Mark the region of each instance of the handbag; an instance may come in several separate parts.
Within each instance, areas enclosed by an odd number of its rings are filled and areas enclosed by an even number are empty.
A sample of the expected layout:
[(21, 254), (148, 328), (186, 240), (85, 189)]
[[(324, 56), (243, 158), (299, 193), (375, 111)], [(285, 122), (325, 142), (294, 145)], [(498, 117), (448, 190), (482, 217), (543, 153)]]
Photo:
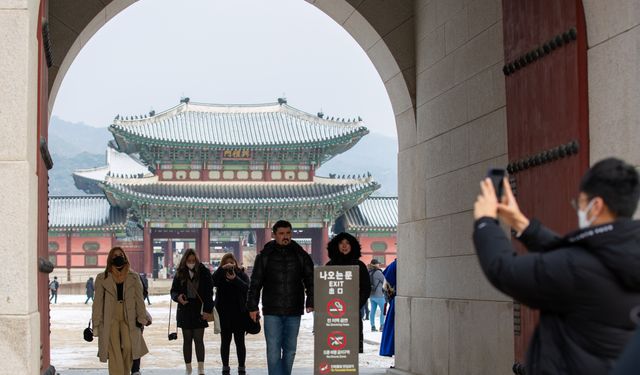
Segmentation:
[(85, 328), (83, 332), (84, 340), (88, 342), (92, 342), (94, 337), (93, 334), (93, 332), (91, 326), (91, 320), (89, 320), (89, 323), (87, 328)]
[(260, 315), (258, 313), (256, 321), (252, 320), (248, 311), (246, 314), (246, 322), (245, 331), (249, 334), (255, 334), (253, 335), (260, 333), (261, 329), (260, 319)]

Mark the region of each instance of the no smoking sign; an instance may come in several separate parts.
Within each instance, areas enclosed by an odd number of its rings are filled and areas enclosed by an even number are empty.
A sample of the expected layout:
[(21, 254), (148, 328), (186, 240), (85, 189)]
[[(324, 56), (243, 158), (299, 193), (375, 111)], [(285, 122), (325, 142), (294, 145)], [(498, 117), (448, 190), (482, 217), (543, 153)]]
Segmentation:
[(338, 298), (335, 298), (330, 301), (327, 305), (327, 312), (331, 317), (336, 318), (341, 318), (346, 312), (346, 303), (342, 300)]

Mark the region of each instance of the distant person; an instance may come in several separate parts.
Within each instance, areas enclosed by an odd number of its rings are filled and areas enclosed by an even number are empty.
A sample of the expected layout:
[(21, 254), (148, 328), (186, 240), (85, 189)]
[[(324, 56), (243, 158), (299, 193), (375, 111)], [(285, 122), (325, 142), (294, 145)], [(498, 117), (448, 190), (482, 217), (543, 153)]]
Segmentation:
[(387, 296), (388, 304), (389, 306), (382, 332), (381, 344), (379, 352), (381, 356), (394, 356), (395, 352), (394, 336), (395, 332), (395, 299), (397, 280), (396, 276), (397, 268), (397, 258), (392, 263), (387, 266), (383, 273), (385, 280), (385, 282), (383, 286), (384, 292)]
[(148, 305), (152, 305), (151, 304), (149, 297), (149, 288), (148, 290), (149, 284), (148, 279), (146, 273), (142, 272), (139, 274), (143, 287), (143, 291), (144, 297), (148, 304)]
[(238, 363), (238, 375), (246, 375), (246, 370), (245, 366), (246, 358), (245, 336), (248, 317), (248, 311), (246, 306), (247, 294), (250, 282), (249, 278), (243, 270), (232, 253), (227, 253), (221, 259), (219, 266), (212, 276), (213, 284), (216, 289), (216, 296), (215, 305), (220, 317), (221, 339), (220, 353), (223, 366), (222, 375), (230, 375), (229, 361), (231, 340), (234, 339)]
[[(358, 297), (359, 309), (362, 309), (367, 303), (371, 289), (370, 280), (369, 280), (367, 267), (363, 262), (358, 259), (361, 257), (361, 245), (355, 237), (348, 233), (342, 232), (333, 237), (329, 242), (327, 247), (330, 260), (326, 265), (329, 266), (358, 266), (359, 271), (359, 282)], [(359, 353), (363, 353), (363, 326), (362, 319), (359, 319)]]
[(140, 328), (149, 323), (147, 317), (142, 294), (142, 285), (139, 277), (130, 267), (128, 259), (123, 249), (119, 247), (114, 247), (108, 252), (106, 270), (98, 274), (95, 280), (95, 298), (92, 308), (93, 334), (99, 338), (98, 345), (98, 356), (101, 362), (108, 362), (109, 375), (125, 375), (129, 374), (134, 359), (140, 358), (149, 352)]
[(376, 259), (372, 259), (368, 276), (370, 284), (370, 297), (369, 297), (371, 305), (370, 312), (370, 317), (371, 331), (374, 332), (377, 330), (375, 326), (376, 309), (380, 311), (379, 320), (379, 328), (381, 332), (383, 330), (385, 314), (385, 300), (383, 291), (383, 287), (385, 280), (382, 270), (380, 268), (380, 262)]
[(183, 356), (187, 374), (192, 374), (192, 349), (195, 344), (196, 357), (198, 364), (198, 375), (205, 374), (204, 365), (205, 357), (204, 334), (205, 328), (209, 326), (207, 320), (208, 316), (213, 313), (213, 285), (211, 275), (207, 267), (201, 263), (193, 249), (187, 249), (184, 253), (177, 269), (175, 278), (173, 280), (171, 290), (171, 298), (178, 303), (176, 316), (177, 326), (182, 329), (183, 339)]
[(50, 297), (49, 301), (51, 302), (53, 300), (55, 305), (56, 303), (57, 305), (57, 297), (59, 286), (60, 285), (57, 279), (57, 276), (54, 276), (54, 280), (49, 283)]
[[(640, 180), (636, 168), (619, 159), (609, 158), (595, 163), (583, 176), (579, 186), (577, 199), (574, 203), (580, 229), (561, 237), (546, 228), (535, 219), (529, 220), (520, 210), (507, 180), (503, 181), (504, 193), (499, 203), (492, 182), (488, 179), (481, 181), (481, 192), (474, 205), (475, 226), (473, 237), (481, 267), (488, 279), (497, 289), (528, 306), (540, 310), (540, 320), (529, 346), (526, 365), (526, 375), (551, 374), (569, 374), (592, 375), (608, 374), (633, 334), (636, 326), (631, 313), (640, 302), (640, 222), (631, 219), (637, 207), (640, 194)], [(516, 231), (516, 236), (529, 250), (529, 254), (517, 255), (509, 238), (499, 224), (498, 218)]]
[(92, 300), (93, 302), (94, 296), (94, 281), (93, 277), (89, 277), (89, 279), (87, 281), (85, 286), (87, 299), (86, 298), (85, 304), (87, 304), (89, 300)]
[(290, 375), (293, 367), (301, 318), (305, 308), (308, 313), (313, 312), (313, 288), (314, 266), (312, 259), (304, 249), (292, 239), (292, 226), (288, 221), (280, 220), (273, 225), (272, 232), (275, 240), (268, 242), (260, 253), (255, 258), (247, 300), (247, 306), (251, 317), (255, 322), (258, 318), (260, 297), (262, 292), (262, 304), (264, 319), (264, 333), (266, 341), (267, 362), (269, 375)]

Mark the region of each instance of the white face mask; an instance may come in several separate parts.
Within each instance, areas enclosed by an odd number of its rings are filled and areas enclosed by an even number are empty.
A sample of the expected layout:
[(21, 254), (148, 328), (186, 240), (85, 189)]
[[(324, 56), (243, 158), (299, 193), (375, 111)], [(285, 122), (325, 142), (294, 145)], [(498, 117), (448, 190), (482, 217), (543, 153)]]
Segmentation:
[(579, 210), (577, 211), (578, 219), (578, 224), (580, 229), (584, 229), (590, 227), (593, 222), (596, 218), (595, 216), (590, 219), (592, 220), (589, 220), (587, 216), (593, 205), (595, 201), (592, 199), (584, 210)]
[(192, 270), (194, 269), (196, 264), (194, 263), (188, 263), (186, 264), (189, 269)]

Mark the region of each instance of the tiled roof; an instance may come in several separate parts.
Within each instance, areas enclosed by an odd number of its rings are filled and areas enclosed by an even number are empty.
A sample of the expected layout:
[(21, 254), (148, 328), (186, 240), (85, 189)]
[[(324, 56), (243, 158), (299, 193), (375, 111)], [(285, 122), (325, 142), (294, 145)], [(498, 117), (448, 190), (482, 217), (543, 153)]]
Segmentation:
[(154, 181), (150, 183), (125, 183), (121, 180), (108, 180), (103, 185), (107, 197), (115, 197), (115, 200), (146, 202), (157, 204), (169, 204), (202, 205), (218, 207), (241, 206), (301, 206), (317, 203), (353, 201), (355, 203), (378, 189), (380, 185), (369, 177), (349, 180), (324, 178), (316, 177), (313, 183), (272, 183), (268, 182), (239, 184), (235, 183), (179, 183)]
[(347, 231), (365, 231), (369, 230), (390, 231), (396, 231), (398, 223), (398, 197), (369, 197), (361, 203), (347, 211), (345, 215), (346, 221), (346, 227)]
[(289, 106), (285, 103), (277, 103), (258, 105), (222, 105), (191, 103), (182, 103), (176, 107), (150, 117), (136, 117), (132, 119), (123, 119), (118, 116), (109, 129), (116, 137), (133, 138), (138, 142), (146, 140), (153, 144), (182, 144), (216, 146), (266, 146), (301, 145), (310, 146), (328, 142), (343, 143), (348, 142), (354, 137), (360, 138), (369, 132), (360, 119), (328, 119), (309, 114)]
[(79, 169), (74, 171), (73, 175), (97, 181), (104, 181), (107, 175), (115, 177), (147, 177), (153, 175), (146, 166), (136, 159), (134, 155), (130, 155), (125, 153), (119, 152), (111, 147), (107, 147), (107, 165), (101, 167), (85, 169)]
[(74, 229), (78, 230), (87, 229), (124, 229), (126, 224), (126, 213), (123, 209), (111, 206), (105, 197), (101, 196), (53, 196), (49, 198), (49, 229)]

